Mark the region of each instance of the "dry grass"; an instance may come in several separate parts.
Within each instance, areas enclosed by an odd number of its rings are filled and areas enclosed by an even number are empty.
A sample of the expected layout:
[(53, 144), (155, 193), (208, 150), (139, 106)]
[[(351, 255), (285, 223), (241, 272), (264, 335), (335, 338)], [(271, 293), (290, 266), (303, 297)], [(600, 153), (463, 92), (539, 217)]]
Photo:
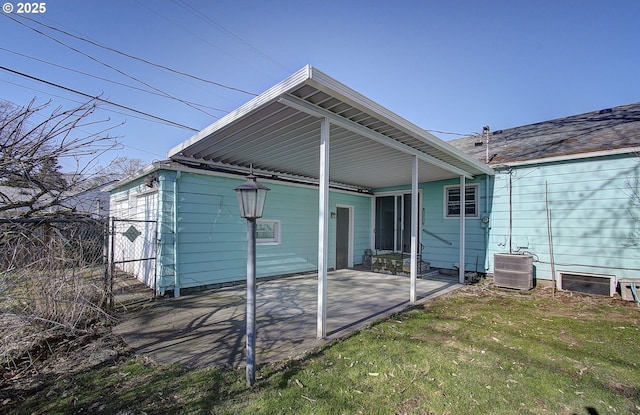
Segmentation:
[(640, 347), (640, 309), (633, 304), (614, 299), (562, 293), (552, 298), (549, 291), (540, 288), (526, 293), (498, 290), (486, 285), (465, 288), (453, 294), (377, 323), (342, 341), (336, 342), (300, 360), (260, 366), (255, 388), (246, 390), (243, 370), (209, 368), (194, 371), (176, 365), (161, 366), (140, 357), (126, 358), (115, 364), (52, 380), (38, 391), (13, 397), (7, 407), (16, 413), (61, 413), (234, 414), (450, 414), (640, 414), (640, 370), (637, 358)]

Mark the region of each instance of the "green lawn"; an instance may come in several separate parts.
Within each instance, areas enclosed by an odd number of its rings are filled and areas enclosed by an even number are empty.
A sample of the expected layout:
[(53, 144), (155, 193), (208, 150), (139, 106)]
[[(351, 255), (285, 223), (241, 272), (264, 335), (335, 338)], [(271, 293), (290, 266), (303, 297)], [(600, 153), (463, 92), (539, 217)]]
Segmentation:
[(244, 370), (210, 368), (193, 370), (177, 366), (159, 366), (137, 355), (113, 366), (59, 379), (10, 409), (15, 413), (58, 414), (84, 413), (129, 414), (495, 414), (640, 414), (640, 307), (618, 300), (563, 293), (553, 298), (548, 290), (539, 289), (526, 293), (498, 290), (481, 285), (470, 287), (377, 323), (342, 341), (333, 343), (303, 360), (259, 367), (257, 384), (251, 391), (245, 388)]

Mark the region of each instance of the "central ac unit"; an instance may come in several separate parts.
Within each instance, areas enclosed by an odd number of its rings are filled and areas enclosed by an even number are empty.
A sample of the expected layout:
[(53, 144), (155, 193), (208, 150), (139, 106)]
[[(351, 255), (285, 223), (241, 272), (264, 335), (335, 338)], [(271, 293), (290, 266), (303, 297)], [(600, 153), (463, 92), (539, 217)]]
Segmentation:
[(500, 253), (494, 254), (494, 285), (499, 287), (526, 290), (533, 288), (533, 259), (531, 255)]

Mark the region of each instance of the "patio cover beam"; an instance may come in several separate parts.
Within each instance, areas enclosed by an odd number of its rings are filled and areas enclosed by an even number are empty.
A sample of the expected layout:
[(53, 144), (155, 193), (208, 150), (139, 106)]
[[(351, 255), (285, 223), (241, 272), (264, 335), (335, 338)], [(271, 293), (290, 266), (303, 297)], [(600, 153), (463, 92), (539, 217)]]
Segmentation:
[(397, 141), (389, 137), (374, 131), (325, 109), (314, 105), (306, 101), (290, 95), (282, 95), (278, 100), (278, 102), (313, 116), (330, 119), (331, 123), (368, 138), (400, 152), (415, 156), (420, 160), (446, 170), (460, 176), (472, 179), (473, 177), (470, 173), (449, 164), (441, 160), (427, 154), (419, 150)]

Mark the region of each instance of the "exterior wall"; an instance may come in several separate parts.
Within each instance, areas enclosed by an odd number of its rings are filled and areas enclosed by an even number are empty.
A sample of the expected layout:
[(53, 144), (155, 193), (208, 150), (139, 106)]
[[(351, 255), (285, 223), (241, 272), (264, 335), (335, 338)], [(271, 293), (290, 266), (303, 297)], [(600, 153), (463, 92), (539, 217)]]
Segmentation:
[(177, 172), (162, 170), (157, 172), (159, 192), (158, 193), (158, 245), (157, 268), (156, 272), (158, 291), (163, 293), (166, 287), (174, 285), (176, 267), (175, 256), (177, 247), (176, 242), (175, 227), (174, 194)]
[[(639, 217), (637, 199), (640, 177), (640, 158), (633, 156), (610, 156), (566, 162), (514, 167), (511, 172), (512, 196), (509, 203), (509, 170), (501, 170), (496, 176), (489, 246), (490, 262), (490, 271), (493, 272), (493, 253), (509, 252), (509, 239), (512, 252), (528, 252), (534, 255), (535, 278), (546, 280), (552, 279), (545, 196), (545, 183), (548, 183), (548, 195), (552, 232), (554, 259), (556, 271), (563, 271), (615, 275), (619, 278), (637, 278), (640, 271), (640, 255), (637, 250)], [(512, 226), (509, 230), (510, 204), (511, 209)]]
[[(240, 217), (234, 188), (243, 183), (245, 179), (185, 172), (161, 171), (159, 175), (160, 190), (159, 205), (160, 233), (158, 266), (159, 278), (158, 287), (160, 291), (174, 288), (175, 276), (177, 271), (179, 288), (184, 288), (243, 280), (246, 276), (246, 221)], [(268, 192), (263, 219), (280, 221), (281, 231), (281, 240), (279, 244), (264, 245), (258, 244), (256, 249), (257, 277), (272, 276), (317, 270), (318, 244), (318, 189), (310, 186), (300, 186), (262, 181), (272, 190)], [(335, 212), (336, 204), (354, 206), (354, 264), (362, 263), (362, 254), (369, 246), (369, 232), (371, 197), (337, 192), (330, 192), (330, 211)], [(329, 219), (329, 268), (333, 267), (335, 262), (335, 219)], [(177, 215), (175, 209), (173, 188), (177, 177)], [(173, 233), (174, 222), (177, 217), (178, 232), (175, 240)]]
[[(460, 185), (459, 178), (450, 180), (420, 183), (418, 188), (422, 190), (420, 230), (420, 241), (423, 247), (422, 256), (423, 260), (430, 262), (431, 266), (438, 268), (452, 269), (459, 263), (460, 237), (460, 222), (458, 218), (445, 218), (445, 186)], [(467, 218), (465, 224), (465, 270), (472, 271), (485, 272), (487, 227), (483, 225), (481, 219), (492, 208), (487, 203), (486, 191), (487, 181), (485, 175), (472, 180), (466, 180), (466, 185), (479, 184), (479, 218)], [(395, 191), (401, 191), (410, 192), (410, 186), (375, 189), (376, 194)], [(492, 188), (492, 177), (489, 181), (490, 192)]]
[[(158, 189), (148, 187), (139, 179), (118, 188), (111, 192), (110, 201), (110, 217), (116, 220), (112, 222), (115, 232), (112, 239), (113, 243), (113, 256), (117, 267), (136, 276), (141, 281), (152, 287), (155, 285), (156, 263), (153, 259), (156, 255), (157, 236), (156, 231), (156, 221), (158, 209)], [(127, 237), (128, 231), (134, 233)]]
[[(451, 269), (459, 262), (460, 236), (460, 219), (445, 217), (445, 187), (451, 185), (459, 185), (459, 179), (452, 180), (424, 183), (419, 186), (423, 189), (424, 217), (423, 229), (431, 233), (421, 232), (421, 241), (424, 247), (423, 258), (431, 263), (432, 267)], [(486, 188), (487, 184), (486, 177), (482, 176), (471, 180), (466, 180), (466, 185), (479, 184), (479, 191), (478, 218), (465, 218), (465, 271), (471, 271), (484, 272), (485, 270), (487, 228), (480, 219), (491, 211), (491, 205), (487, 207)], [(488, 183), (491, 191), (492, 178)]]

